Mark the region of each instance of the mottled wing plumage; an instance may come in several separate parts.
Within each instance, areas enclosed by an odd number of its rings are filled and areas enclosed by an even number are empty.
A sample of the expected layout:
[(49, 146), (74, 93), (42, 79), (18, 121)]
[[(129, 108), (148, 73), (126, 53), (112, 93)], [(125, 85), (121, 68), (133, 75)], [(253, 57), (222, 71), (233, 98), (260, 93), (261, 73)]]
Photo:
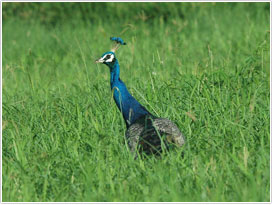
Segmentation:
[(148, 154), (152, 153), (156, 153), (160, 152), (162, 148), (162, 144), (165, 144), (167, 148), (170, 143), (172, 143), (180, 147), (184, 144), (185, 140), (183, 135), (175, 124), (169, 120), (165, 118), (159, 118), (151, 116), (144, 116), (138, 120), (134, 123), (127, 129), (126, 134), (127, 139), (130, 150), (134, 153), (139, 147), (141, 152), (142, 151)]
[[(179, 129), (176, 124), (175, 124), (171, 121), (169, 119), (163, 118), (158, 118), (154, 120), (154, 126), (158, 128), (159, 131), (166, 134), (171, 136), (171, 142), (172, 142), (178, 146), (180, 146), (179, 147), (183, 145), (185, 141), (185, 139), (183, 135)], [(170, 140), (170, 138), (167, 139)]]

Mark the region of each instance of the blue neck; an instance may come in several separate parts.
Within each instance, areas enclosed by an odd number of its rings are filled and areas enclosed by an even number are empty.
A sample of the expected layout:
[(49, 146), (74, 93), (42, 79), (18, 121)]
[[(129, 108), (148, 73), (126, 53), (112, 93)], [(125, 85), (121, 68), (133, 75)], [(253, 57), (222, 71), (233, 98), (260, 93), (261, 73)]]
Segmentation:
[(110, 69), (110, 80), (111, 88), (113, 91), (113, 96), (116, 104), (122, 114), (128, 128), (129, 124), (133, 124), (136, 120), (145, 115), (150, 114), (133, 96), (129, 93), (125, 85), (121, 80), (119, 77), (120, 75), (120, 69), (118, 61), (117, 62), (117, 58), (112, 66), (112, 64), (108, 64), (108, 65)]

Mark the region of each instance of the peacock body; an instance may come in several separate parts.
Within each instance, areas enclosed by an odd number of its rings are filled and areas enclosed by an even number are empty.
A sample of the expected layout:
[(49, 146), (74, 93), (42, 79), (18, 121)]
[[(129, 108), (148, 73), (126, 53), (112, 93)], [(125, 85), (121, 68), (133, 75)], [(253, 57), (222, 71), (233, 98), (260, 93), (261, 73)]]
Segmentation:
[(126, 136), (130, 150), (133, 153), (137, 152), (138, 147), (140, 152), (144, 152), (148, 154), (153, 153), (158, 153), (162, 150), (162, 146), (165, 145), (166, 149), (170, 144), (174, 144), (180, 148), (185, 142), (185, 138), (184, 136), (176, 125), (176, 124), (165, 118), (160, 118), (152, 114), (133, 97), (129, 92), (125, 84), (120, 78), (120, 67), (117, 59), (115, 55), (115, 52), (119, 45), (125, 45), (124, 41), (118, 37), (112, 37), (111, 40), (113, 40), (117, 43), (117, 47), (111, 51), (103, 54), (96, 62), (98, 63), (102, 63), (108, 66), (110, 70), (110, 81), (111, 89), (113, 92), (113, 97), (115, 102), (123, 117), (127, 127)]

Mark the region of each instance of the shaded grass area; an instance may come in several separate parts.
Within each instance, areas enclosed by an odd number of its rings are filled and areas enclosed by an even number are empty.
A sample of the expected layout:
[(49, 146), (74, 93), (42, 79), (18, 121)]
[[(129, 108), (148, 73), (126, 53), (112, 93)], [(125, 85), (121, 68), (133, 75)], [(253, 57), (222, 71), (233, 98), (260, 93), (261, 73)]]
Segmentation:
[[(269, 96), (269, 12), (263, 3), (251, 3), (250, 9), (242, 3), (235, 7), (206, 6), (192, 7), (184, 12), (185, 18), (173, 17), (166, 22), (163, 18), (157, 18), (152, 26), (143, 19), (129, 22), (122, 21), (117, 23), (113, 20), (88, 25), (79, 21), (75, 28), (68, 23), (50, 28), (37, 22), (30, 24), (13, 18), (3, 23), (3, 121), (2, 125), (3, 181), (3, 201), (269, 201), (269, 132)], [(118, 51), (117, 57), (121, 66), (121, 77), (133, 95), (151, 112), (162, 117), (166, 117), (175, 122), (186, 136), (187, 141), (183, 148), (165, 153), (160, 159), (152, 156), (146, 159), (133, 160), (125, 144), (125, 124), (112, 99), (109, 83), (109, 72), (106, 66), (94, 65), (94, 60), (110, 48), (109, 36), (122, 36), (128, 44)]]

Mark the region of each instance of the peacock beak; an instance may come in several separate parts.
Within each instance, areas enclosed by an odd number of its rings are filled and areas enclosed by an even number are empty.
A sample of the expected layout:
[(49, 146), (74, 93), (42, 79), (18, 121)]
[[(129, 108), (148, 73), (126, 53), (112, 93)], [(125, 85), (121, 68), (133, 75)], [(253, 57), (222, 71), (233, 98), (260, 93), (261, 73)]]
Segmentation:
[(102, 58), (100, 58), (96, 60), (95, 63), (103, 63), (104, 62)]

